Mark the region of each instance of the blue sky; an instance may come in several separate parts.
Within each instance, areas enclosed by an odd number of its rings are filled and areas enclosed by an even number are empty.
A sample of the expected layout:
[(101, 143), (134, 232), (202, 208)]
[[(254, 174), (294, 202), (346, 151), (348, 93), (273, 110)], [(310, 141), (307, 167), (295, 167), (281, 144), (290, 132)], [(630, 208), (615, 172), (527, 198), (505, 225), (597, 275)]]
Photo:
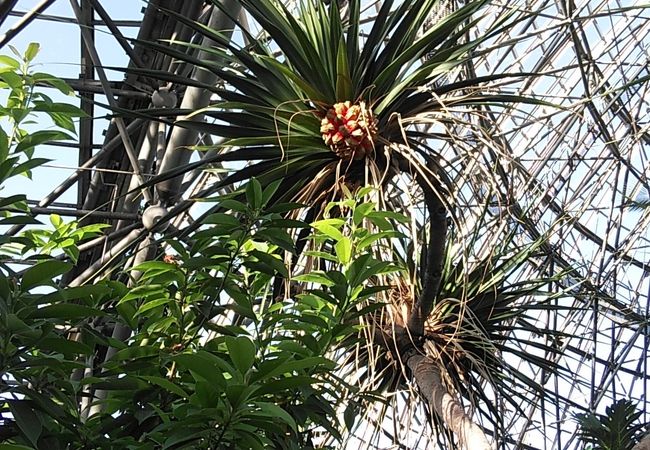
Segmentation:
[[(22, 52), (31, 41), (41, 44), (41, 51), (36, 60), (36, 70), (49, 73), (64, 78), (78, 78), (80, 70), (80, 31), (78, 25), (37, 19), (8, 43)], [(37, 155), (54, 160), (48, 166), (35, 170), (32, 181), (22, 178), (15, 178), (2, 191), (2, 196), (25, 192), (30, 200), (39, 200), (72, 173), (77, 163), (77, 151), (73, 148), (42, 146)], [(95, 36), (97, 49), (103, 65), (114, 66), (124, 66), (129, 61), (123, 50), (105, 26), (97, 26)], [(139, 20), (142, 16), (141, 10), (146, 3), (136, 0), (110, 0), (101, 4), (114, 19)], [(75, 17), (70, 2), (66, 0), (57, 0), (43, 13), (47, 15), (66, 17)], [(101, 117), (95, 120), (94, 135), (94, 143), (103, 142), (102, 134), (109, 123)], [(15, 11), (24, 12), (33, 9), (41, 0), (21, 0), (16, 4)], [(20, 21), (19, 17), (9, 15), (0, 28), (0, 36)], [(76, 190), (72, 188), (56, 201), (76, 203)], [(121, 27), (122, 34), (134, 38), (138, 31), (138, 27)], [(60, 96), (56, 100), (79, 105), (78, 98)], [(123, 74), (108, 71), (109, 80), (122, 80)], [(10, 49), (6, 46), (0, 50), (0, 54), (11, 54)], [(103, 111), (97, 110), (94, 116), (103, 116)], [(47, 94), (55, 97), (56, 93), (52, 90), (48, 90)], [(98, 101), (105, 102), (101, 97), (97, 96)], [(67, 167), (63, 168), (51, 167), (55, 165)]]

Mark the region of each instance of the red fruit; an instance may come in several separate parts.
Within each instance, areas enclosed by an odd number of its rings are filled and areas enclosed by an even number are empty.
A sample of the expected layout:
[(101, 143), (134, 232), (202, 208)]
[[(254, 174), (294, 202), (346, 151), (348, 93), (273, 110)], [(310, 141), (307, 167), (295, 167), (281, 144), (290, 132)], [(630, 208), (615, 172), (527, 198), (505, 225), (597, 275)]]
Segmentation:
[(374, 151), (374, 141), (377, 132), (375, 119), (371, 110), (362, 102), (352, 105), (350, 101), (344, 101), (336, 104), (329, 108), (321, 122), (320, 130), (324, 141), (341, 159), (348, 160), (353, 159), (357, 160), (366, 157)]

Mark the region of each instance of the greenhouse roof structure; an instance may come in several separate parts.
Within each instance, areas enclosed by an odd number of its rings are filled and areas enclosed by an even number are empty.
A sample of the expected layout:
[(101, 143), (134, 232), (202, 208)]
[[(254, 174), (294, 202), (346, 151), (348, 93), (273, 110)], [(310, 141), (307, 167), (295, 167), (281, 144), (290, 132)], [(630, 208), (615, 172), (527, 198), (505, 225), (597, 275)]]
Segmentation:
[[(631, 399), (643, 412), (640, 421), (650, 423), (650, 373), (648, 352), (650, 343), (650, 171), (650, 7), (638, 0), (524, 0), (513, 2), (491, 1), (480, 13), (484, 19), (466, 31), (465, 40), (484, 39), (468, 60), (444, 74), (444, 81), (462, 80), (464, 76), (487, 77), (477, 89), (511, 98), (506, 106), (486, 101), (479, 114), (458, 113), (471, 129), (436, 120), (416, 126), (423, 134), (445, 132), (453, 138), (436, 141), (439, 163), (451, 180), (450, 220), (459, 236), (472, 237), (475, 226), (485, 230), (465, 257), (469, 263), (494, 250), (492, 237), (507, 232), (523, 243), (545, 236), (544, 255), (536, 260), (534, 268), (564, 277), (551, 288), (559, 294), (553, 301), (563, 308), (550, 308), (531, 319), (536, 327), (562, 332), (557, 355), (539, 354), (570, 370), (563, 375), (544, 373), (513, 354), (501, 356), (544, 387), (547, 395), (532, 394), (521, 415), (504, 402), (500, 415), (499, 448), (581, 449), (573, 404), (601, 413), (617, 399)], [(25, 180), (7, 187), (7, 193), (27, 192), (31, 214), (45, 223), (51, 215), (110, 225), (103, 236), (81, 244), (79, 261), (61, 282), (72, 287), (87, 284), (134, 262), (132, 257), (156, 239), (184, 239), (200, 226), (209, 208), (202, 200), (234, 189), (220, 181), (242, 167), (242, 163), (219, 160), (222, 138), (189, 126), (179, 126), (180, 121), (222, 123), (202, 112), (219, 99), (202, 85), (228, 88), (228, 81), (190, 62), (194, 60), (229, 66), (208, 50), (215, 42), (177, 17), (221, 31), (237, 45), (247, 46), (248, 36), (234, 26), (233, 19), (248, 29), (250, 36), (263, 37), (265, 30), (236, 0), (221, 0), (221, 9), (203, 0), (133, 2), (129, 0), (51, 0), (33, 1), (12, 0), (0, 2), (0, 47), (5, 55), (33, 40), (41, 44), (40, 69), (64, 79), (77, 94), (73, 100), (88, 116), (78, 119), (76, 140), (45, 144), (37, 153), (51, 160)], [(439, 440), (429, 427), (425, 409), (409, 401), (412, 391), (397, 392), (386, 410), (376, 406), (347, 440), (348, 448), (427, 448)], [(379, 13), (383, 0), (362, 0), (361, 42)], [(460, 0), (442, 0), (420, 33), (466, 4)], [(386, 191), (406, 204), (423, 194), (399, 179)], [(538, 337), (532, 328), (510, 331), (524, 337), (520, 352), (536, 354)], [(515, 25), (502, 32), (481, 33), (507, 14)], [(511, 275), (514, 284), (533, 275), (524, 267)], [(495, 432), (493, 423), (477, 413), (476, 418), (489, 435)], [(9, 235), (21, 233), (25, 226), (15, 225), (4, 230)], [(416, 208), (409, 211), (420, 223), (424, 213)], [(188, 54), (187, 60), (172, 56), (175, 52)], [(491, 78), (494, 74), (510, 74), (501, 80)], [(298, 2), (283, 0), (289, 10)], [(174, 51), (158, 51), (163, 44)]]

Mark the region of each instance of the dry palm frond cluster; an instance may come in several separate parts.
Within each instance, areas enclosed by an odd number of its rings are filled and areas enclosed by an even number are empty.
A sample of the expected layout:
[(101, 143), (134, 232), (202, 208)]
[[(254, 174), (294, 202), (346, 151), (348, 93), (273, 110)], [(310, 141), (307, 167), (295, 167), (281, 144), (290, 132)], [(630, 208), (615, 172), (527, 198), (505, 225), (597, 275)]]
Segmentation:
[[(377, 361), (378, 375), (393, 380), (408, 372), (403, 360), (404, 355), (399, 353), (407, 346), (416, 349), (437, 361), (450, 372), (455, 374), (456, 381), (464, 380), (468, 371), (475, 370), (482, 372), (481, 354), (488, 352), (498, 353), (495, 347), (486, 348), (489, 342), (480, 320), (490, 320), (490, 317), (479, 318), (472, 309), (471, 301), (480, 302), (478, 298), (460, 300), (456, 298), (443, 298), (437, 301), (424, 326), (423, 336), (409, 336), (405, 326), (414, 301), (414, 287), (409, 284), (404, 277), (393, 277), (390, 281), (390, 288), (374, 301), (385, 301), (385, 307), (374, 315), (369, 317), (371, 329), (379, 330), (370, 343), (384, 349), (384, 355), (391, 363), (394, 373), (386, 374), (386, 363)], [(446, 380), (451, 388), (456, 391), (456, 382), (450, 378)], [(404, 344), (404, 340), (410, 340), (412, 345)]]

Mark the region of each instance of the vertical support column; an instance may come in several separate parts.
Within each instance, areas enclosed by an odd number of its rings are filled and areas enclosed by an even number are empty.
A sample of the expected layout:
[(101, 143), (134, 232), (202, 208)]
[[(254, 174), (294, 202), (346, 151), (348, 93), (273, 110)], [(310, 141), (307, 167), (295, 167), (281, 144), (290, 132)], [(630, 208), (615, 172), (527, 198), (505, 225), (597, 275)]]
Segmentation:
[[(93, 102), (94, 94), (83, 89), (80, 93), (80, 107), (88, 116), (81, 118), (79, 128), (79, 147), (78, 164), (81, 166), (92, 157), (93, 129), (93, 119), (94, 111)], [(94, 80), (94, 66), (87, 45), (84, 45), (84, 34), (81, 34), (81, 71), (79, 77), (83, 86), (87, 80)], [(79, 25), (86, 28), (89, 32), (85, 37), (90, 37), (94, 42), (94, 8), (89, 0), (80, 0), (81, 14), (81, 20)], [(81, 173), (78, 180), (77, 201), (80, 208), (82, 207), (87, 196), (90, 184), (91, 172), (87, 171)], [(91, 41), (90, 46), (95, 45)]]
[[(168, 140), (165, 153), (158, 174), (186, 165), (189, 161), (192, 154), (191, 148), (196, 144), (198, 137), (198, 132), (190, 128), (175, 127), (172, 131)], [(212, 29), (220, 31), (225, 35), (231, 37), (235, 25), (229, 17), (237, 17), (241, 9), (241, 4), (235, 0), (220, 0), (223, 8), (231, 14), (224, 14), (218, 7), (214, 6), (207, 26)], [(194, 112), (207, 106), (211, 96), (211, 92), (200, 87), (190, 86), (185, 91), (180, 107)], [(169, 205), (179, 200), (182, 194), (179, 190), (184, 176), (178, 176), (163, 181), (157, 185), (157, 191), (163, 204)], [(217, 81), (217, 76), (208, 71), (197, 67), (191, 77), (205, 85), (214, 85)], [(208, 51), (198, 51), (197, 59), (212, 61), (218, 60), (216, 56)], [(217, 44), (205, 35), (200, 45), (207, 48)], [(203, 121), (203, 115), (194, 115), (191, 120)], [(180, 120), (186, 117), (179, 117)]]

